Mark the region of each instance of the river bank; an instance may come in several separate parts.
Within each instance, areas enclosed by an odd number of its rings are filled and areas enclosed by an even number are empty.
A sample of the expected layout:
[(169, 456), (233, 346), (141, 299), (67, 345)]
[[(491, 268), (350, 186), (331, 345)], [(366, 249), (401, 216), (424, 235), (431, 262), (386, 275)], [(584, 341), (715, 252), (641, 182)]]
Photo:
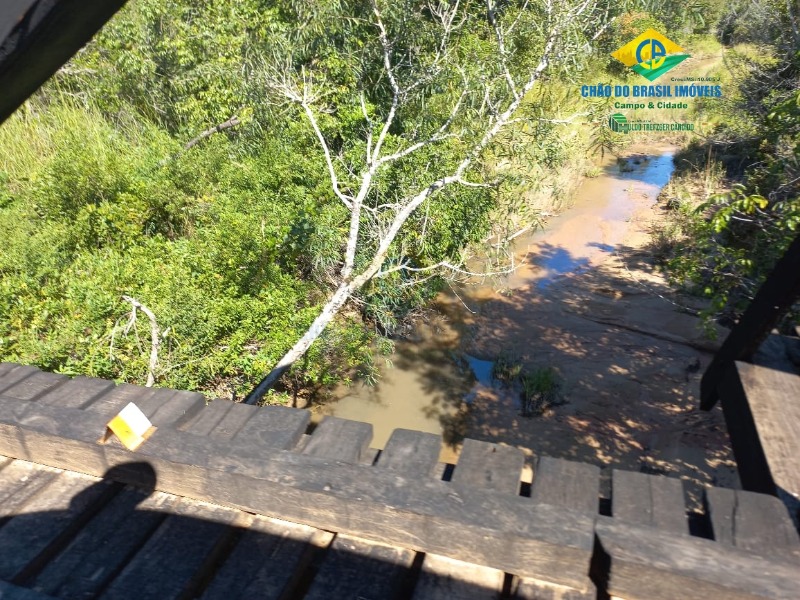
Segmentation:
[[(671, 148), (663, 147), (649, 153), (629, 153), (622, 167), (607, 163), (601, 176), (583, 182), (574, 206), (550, 221), (546, 229), (518, 241), (515, 256), (526, 263), (510, 276), (492, 286), (466, 286), (440, 296), (436, 304), (441, 314), (418, 326), (410, 339), (398, 340), (392, 368), (384, 369), (382, 381), (373, 389), (357, 384), (338, 391), (339, 400), (322, 408), (320, 412), (371, 422), (376, 430), (375, 444), (380, 447), (395, 426), (443, 433), (453, 450), (462, 436), (530, 448), (535, 453), (643, 471), (673, 474), (694, 482), (736, 486), (735, 469), (721, 412), (703, 413), (696, 409), (699, 379), (717, 344), (706, 339), (691, 311), (696, 300), (675, 294), (656, 270), (650, 251), (650, 229), (664, 217), (664, 208), (655, 202), (672, 171)], [(491, 362), (501, 354), (514, 356), (526, 368), (551, 367), (559, 374), (563, 404), (535, 417), (520, 417), (517, 392), (491, 379)]]

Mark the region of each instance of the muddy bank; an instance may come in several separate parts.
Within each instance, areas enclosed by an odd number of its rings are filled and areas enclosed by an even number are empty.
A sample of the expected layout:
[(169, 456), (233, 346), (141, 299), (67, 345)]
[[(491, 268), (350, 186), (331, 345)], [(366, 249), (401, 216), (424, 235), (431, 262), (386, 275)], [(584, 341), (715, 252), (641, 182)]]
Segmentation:
[[(552, 366), (561, 374), (565, 404), (537, 418), (522, 418), (513, 409), (515, 399), (497, 388), (484, 388), (471, 406), (466, 433), (471, 437), (529, 447), (536, 453), (630, 469), (677, 475), (694, 482), (733, 486), (738, 483), (721, 410), (704, 413), (697, 409), (700, 376), (717, 346), (703, 335), (698, 319), (690, 313), (697, 301), (674, 293), (655, 269), (648, 247), (651, 229), (665, 214), (656, 201), (659, 189), (666, 183), (664, 165), (672, 159), (668, 151), (657, 157), (639, 162), (630, 173), (609, 174), (602, 179), (613, 199), (606, 205), (599, 200), (588, 213), (579, 204), (562, 216), (553, 235), (543, 232), (529, 247), (532, 266), (529, 273), (518, 273), (510, 294), (482, 301), (480, 312), (472, 317), (464, 349), (478, 356), (497, 356), (499, 352), (513, 353), (528, 367)], [(555, 256), (557, 265), (570, 265), (566, 270), (547, 268)], [(613, 210), (621, 211), (624, 222), (607, 216)], [(537, 268), (537, 257), (544, 257), (543, 267)]]
[[(692, 313), (694, 300), (674, 294), (655, 270), (648, 248), (649, 229), (665, 215), (655, 200), (672, 172), (671, 148), (663, 148), (650, 156), (630, 155), (623, 170), (611, 163), (600, 177), (584, 181), (574, 206), (549, 222), (547, 229), (517, 241), (516, 258), (526, 263), (511, 276), (490, 286), (463, 287), (437, 299), (441, 316), (421, 325), (410, 340), (398, 341), (392, 368), (383, 369), (383, 378), (376, 388), (357, 385), (339, 390), (339, 401), (324, 407), (323, 412), (374, 423), (377, 447), (381, 447), (395, 426), (443, 433), (450, 442), (464, 436), (530, 448), (534, 453), (652, 472), (670, 473), (698, 483), (736, 485), (735, 471), (721, 412), (702, 413), (696, 409), (700, 376), (717, 344), (706, 339)], [(500, 353), (513, 356), (528, 368), (552, 367), (560, 374), (562, 405), (534, 418), (521, 417), (516, 393), (481, 374)], [(473, 356), (472, 369), (462, 357)]]

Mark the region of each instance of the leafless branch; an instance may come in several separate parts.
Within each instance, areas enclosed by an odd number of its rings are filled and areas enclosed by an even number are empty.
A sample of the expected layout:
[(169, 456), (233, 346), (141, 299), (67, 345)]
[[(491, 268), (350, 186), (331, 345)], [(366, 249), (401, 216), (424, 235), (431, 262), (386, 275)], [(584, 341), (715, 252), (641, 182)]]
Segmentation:
[(132, 305), (132, 311), (124, 331), (127, 335), (131, 328), (135, 326), (137, 309), (142, 311), (148, 317), (151, 327), (151, 347), (146, 387), (152, 387), (155, 382), (155, 373), (158, 362), (158, 354), (161, 338), (155, 315), (151, 310), (136, 299), (129, 296), (123, 295), (122, 299)]

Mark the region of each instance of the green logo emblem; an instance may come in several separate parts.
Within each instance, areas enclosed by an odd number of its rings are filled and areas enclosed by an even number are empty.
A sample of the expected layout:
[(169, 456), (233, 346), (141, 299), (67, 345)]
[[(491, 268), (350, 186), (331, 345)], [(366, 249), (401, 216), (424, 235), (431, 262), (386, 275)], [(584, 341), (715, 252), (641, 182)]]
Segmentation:
[(682, 48), (655, 30), (650, 28), (611, 54), (615, 58), (649, 80), (653, 81), (691, 56), (682, 50)]
[(627, 126), (628, 122), (624, 114), (619, 113), (615, 113), (609, 117), (609, 127), (615, 132), (627, 133)]

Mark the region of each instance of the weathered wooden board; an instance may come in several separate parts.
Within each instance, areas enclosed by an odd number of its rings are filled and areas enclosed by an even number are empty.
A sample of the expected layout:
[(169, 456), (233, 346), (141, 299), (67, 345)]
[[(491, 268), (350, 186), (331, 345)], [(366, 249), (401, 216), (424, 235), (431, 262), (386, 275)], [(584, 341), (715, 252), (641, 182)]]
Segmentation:
[(521, 474), (525, 459), (523, 452), (516, 447), (493, 444), (472, 439), (465, 439), (452, 479), (452, 483), (467, 487), (472, 487), (516, 496), (519, 492)]
[(409, 477), (431, 478), (437, 469), (442, 441), (441, 436), (429, 433), (404, 429), (394, 429), (377, 462), (377, 467), (389, 469), (396, 473)]
[(326, 416), (314, 431), (310, 439), (302, 451), (305, 455), (322, 457), (345, 462), (355, 463), (359, 462), (362, 455), (368, 448), (373, 436), (372, 425), (367, 423), (352, 421), (330, 416)]
[(720, 488), (707, 488), (705, 491), (707, 512), (711, 520), (714, 538), (717, 542), (735, 546), (744, 550), (750, 550), (763, 555), (774, 555), (787, 559), (793, 556), (800, 561), (800, 539), (783, 503), (777, 497), (745, 491)]
[(73, 379), (55, 389), (47, 392), (37, 399), (37, 403), (56, 406), (64, 408), (82, 408), (101, 395), (105, 394), (115, 387), (114, 382), (106, 380), (81, 376)]
[(205, 407), (205, 399), (200, 393), (155, 388), (152, 394), (142, 398), (136, 403), (155, 427), (178, 427), (191, 419)]
[(157, 492), (150, 495), (146, 492), (131, 488), (124, 488), (82, 529), (69, 545), (50, 562), (46, 566), (30, 584), (33, 589), (62, 598), (92, 598), (116, 576), (166, 517), (168, 512), (180, 501), (177, 497)]
[(398, 597), (398, 588), (408, 582), (407, 574), (414, 560), (414, 552), (405, 549), (393, 547), (346, 536), (338, 535), (334, 540), (303, 600), (329, 600), (333, 598), (372, 599), (388, 599)]
[(0, 379), (0, 395), (7, 389), (15, 385), (34, 374), (40, 372), (37, 368), (30, 366), (14, 365), (13, 367), (4, 373)]
[(531, 497), (535, 502), (567, 507), (571, 509), (593, 515), (598, 514), (600, 470), (597, 466), (550, 457), (543, 456), (538, 459), (534, 474)]
[(594, 584), (587, 585), (586, 590), (580, 590), (573, 588), (530, 578), (519, 578), (515, 577), (512, 582), (511, 591), (511, 597), (515, 600), (595, 600), (598, 596), (597, 591)]
[(215, 399), (209, 403), (192, 418), (185, 422), (178, 428), (198, 436), (209, 436), (213, 430), (217, 427), (230, 409), (235, 403), (228, 400), (220, 399)]
[(0, 382), (5, 375), (5, 374), (9, 372), (13, 369), (21, 365), (14, 363), (4, 362), (0, 362)]
[(328, 544), (334, 535), (304, 526), (255, 515), (253, 522), (238, 542), (232, 552), (203, 593), (202, 600), (228, 600), (232, 598), (287, 598), (300, 582), (307, 576), (306, 570), (311, 547), (318, 543)]
[(264, 454), (279, 450), (288, 450), (294, 448), (298, 443), (308, 427), (310, 420), (310, 411), (279, 406), (266, 406), (258, 409), (254, 416), (249, 419), (234, 437), (231, 446), (237, 448), (237, 452), (244, 458), (253, 457), (257, 458)]
[(155, 388), (149, 388), (123, 383), (111, 389), (107, 393), (94, 397), (89, 404), (81, 408), (88, 412), (97, 414), (104, 418), (108, 421), (129, 403), (132, 402), (144, 410), (145, 402), (159, 391)]
[[(776, 485), (794, 496), (800, 499), (800, 415), (800, 375), (767, 368), (737, 361), (736, 367), (760, 444), (769, 467), (772, 479)], [(723, 404), (727, 422), (738, 415), (729, 415), (729, 407)], [(748, 477), (742, 473), (742, 483), (745, 488), (749, 487), (747, 483)], [(737, 463), (744, 450), (736, 454)], [(771, 491), (754, 489), (752, 491)]]
[(59, 470), (43, 467), (25, 461), (15, 460), (0, 470), (0, 524), (5, 522), (8, 518), (22, 511), (26, 504), (54, 480), (60, 474)]
[(221, 440), (228, 440), (233, 438), (245, 424), (260, 411), (257, 407), (246, 404), (240, 404), (226, 400), (215, 400), (198, 413), (180, 429), (199, 435), (208, 436)]
[(19, 583), (34, 575), (38, 567), (44, 564), (55, 552), (59, 551), (90, 517), (95, 505), (108, 495), (111, 488), (110, 483), (65, 472), (59, 475), (41, 492), (25, 505), (23, 513), (14, 515), (0, 530), (0, 579)]
[(21, 401), (31, 401), (49, 391), (53, 391), (65, 383), (70, 380), (66, 376), (62, 375), (38, 371), (25, 378), (2, 391), (3, 396)]
[[(37, 462), (102, 476), (109, 467), (145, 459), (155, 468), (161, 490), (308, 524), (324, 529), (363, 536), (373, 540), (439, 554), (515, 573), (549, 580), (579, 588), (585, 584), (574, 575), (586, 566), (592, 551), (592, 517), (556, 506), (538, 505), (525, 498), (478, 490), (462, 493), (459, 486), (432, 479), (409, 482), (385, 469), (343, 463), (306, 455), (270, 450), (248, 455), (243, 451), (253, 442), (237, 444), (200, 438), (177, 430), (158, 430), (135, 454), (111, 445), (97, 445), (92, 432), (104, 428), (104, 417), (95, 413), (35, 405), (35, 412), (26, 409), (30, 404), (0, 400), (0, 453), (28, 458)], [(193, 446), (199, 438), (204, 444)]]
[(235, 511), (216, 506), (184, 500), (173, 508), (170, 514), (103, 593), (103, 600), (128, 600), (132, 598), (149, 598), (167, 600), (194, 596), (193, 592), (201, 583), (214, 560), (219, 547), (228, 543), (233, 534), (233, 529), (228, 527), (241, 515)]
[(232, 403), (232, 404), (217, 426), (212, 430), (210, 434), (212, 438), (223, 440), (232, 439), (245, 425), (245, 424), (259, 412), (259, 408), (255, 406), (239, 403)]
[[(600, 469), (593, 465), (544, 456), (537, 460), (531, 492), (532, 502), (564, 507), (595, 518), (598, 512), (599, 501)], [(556, 599), (571, 600), (581, 600), (596, 596), (595, 586), (589, 579), (590, 561), (573, 565), (572, 584), (561, 587), (544, 584), (534, 578), (514, 577), (513, 584), (517, 590), (516, 595), (519, 599), (542, 600)]]
[(502, 571), (468, 563), (433, 554), (427, 554), (424, 558), (417, 584), (414, 589), (413, 600), (495, 600), (501, 596), (504, 582), (504, 575)]
[(705, 372), (701, 382), (701, 409), (708, 410), (713, 407), (721, 391), (719, 387), (729, 373), (734, 361), (746, 360), (753, 354), (781, 317), (797, 299), (800, 295), (800, 235), (797, 235), (784, 254), (777, 262), (773, 270), (758, 290), (736, 326), (731, 331)]
[(800, 589), (800, 571), (795, 564), (780, 562), (705, 539), (662, 532), (654, 537), (652, 528), (629, 525), (612, 518), (598, 517), (596, 532), (601, 546), (610, 559), (608, 590), (610, 595), (632, 600), (656, 600), (724, 598), (728, 600), (776, 599), (795, 600)]
[(683, 485), (681, 480), (667, 477), (614, 469), (612, 473), (612, 513), (614, 518), (630, 524), (653, 527), (678, 534), (689, 535), (688, 522), (685, 509)]

